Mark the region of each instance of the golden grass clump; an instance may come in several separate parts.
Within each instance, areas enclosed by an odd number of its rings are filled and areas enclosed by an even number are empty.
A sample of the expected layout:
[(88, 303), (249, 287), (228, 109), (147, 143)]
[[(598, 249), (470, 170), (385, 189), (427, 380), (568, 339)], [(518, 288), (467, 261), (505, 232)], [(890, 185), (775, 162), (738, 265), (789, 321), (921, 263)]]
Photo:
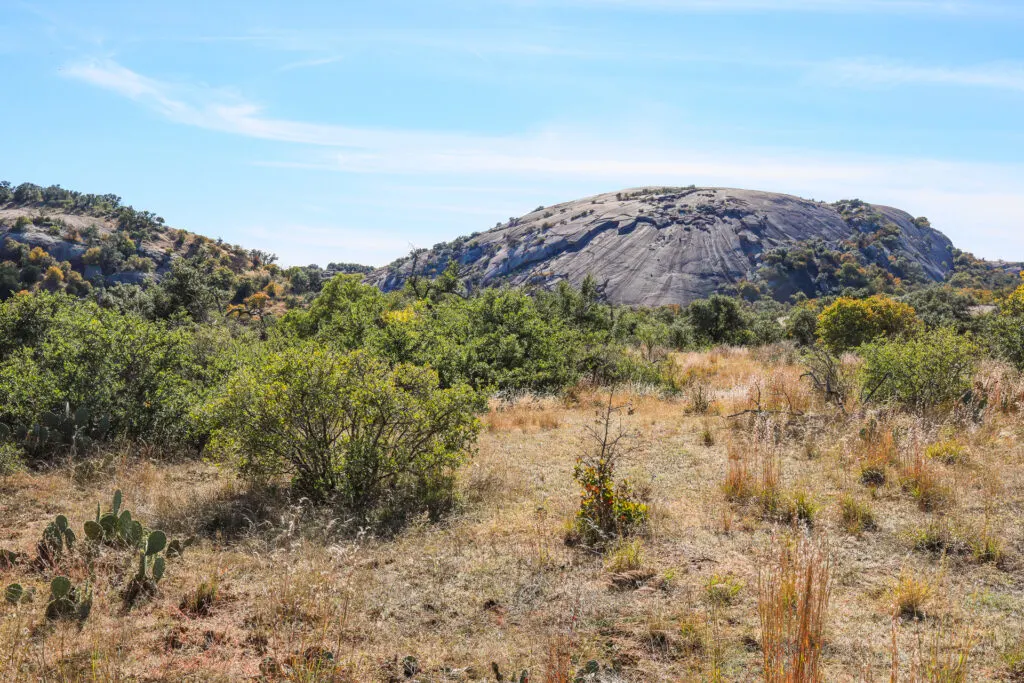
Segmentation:
[(933, 512), (946, 510), (951, 506), (954, 500), (953, 491), (940, 474), (923, 453), (918, 451), (913, 454), (900, 465), (900, 481), (902, 488), (910, 494), (917, 503), (919, 508), (925, 512)]
[(935, 591), (933, 581), (904, 567), (897, 578), (892, 581), (888, 592), (894, 613), (902, 617), (918, 619), (923, 618)]
[(928, 445), (925, 450), (925, 457), (931, 460), (939, 462), (948, 465), (956, 465), (965, 463), (968, 459), (967, 449), (963, 443), (956, 439), (948, 439)]
[(606, 552), (605, 569), (612, 573), (619, 573), (637, 570), (643, 568), (644, 553), (642, 539), (635, 538), (622, 538), (616, 541)]
[(492, 407), (484, 419), (485, 427), (492, 432), (504, 432), (514, 430), (526, 431), (531, 430), (550, 430), (557, 429), (560, 424), (560, 419), (552, 401), (530, 402), (526, 400), (519, 400), (509, 405), (500, 405)]
[(839, 499), (840, 522), (844, 530), (852, 534), (858, 535), (865, 531), (872, 531), (878, 528), (874, 513), (868, 503), (860, 500), (850, 494), (842, 494)]
[(734, 439), (727, 442), (727, 458), (725, 478), (722, 485), (722, 490), (727, 500), (734, 502), (744, 502), (750, 499), (755, 493), (754, 477), (749, 468), (748, 458)]

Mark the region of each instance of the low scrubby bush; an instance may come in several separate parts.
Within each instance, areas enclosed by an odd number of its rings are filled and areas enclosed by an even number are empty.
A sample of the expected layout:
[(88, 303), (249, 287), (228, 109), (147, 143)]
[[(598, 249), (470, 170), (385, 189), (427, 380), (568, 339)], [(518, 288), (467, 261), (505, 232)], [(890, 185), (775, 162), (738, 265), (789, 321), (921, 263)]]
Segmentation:
[(350, 507), (361, 512), (400, 501), (436, 512), (453, 495), (453, 471), (463, 462), (481, 427), (476, 415), (485, 408), (483, 398), (464, 384), (442, 390), (432, 369), (404, 364), (392, 366), (363, 351), (343, 353), (307, 342), (260, 355), (231, 376), (207, 403), (202, 414), (212, 433), (208, 451), (235, 466), (244, 474), (257, 477), (290, 476), (297, 491), (318, 501), (336, 496)]
[(581, 487), (580, 505), (575, 518), (574, 535), (587, 545), (602, 545), (616, 538), (621, 538), (636, 533), (646, 524), (648, 517), (648, 506), (640, 500), (628, 479), (617, 479), (617, 469), (629, 452), (636, 435), (623, 425), (620, 413), (626, 405), (614, 405), (614, 394), (610, 394), (606, 405), (599, 415), (594, 425), (587, 428), (588, 442), (574, 469), (574, 477)]
[(824, 345), (836, 352), (852, 349), (882, 337), (895, 337), (913, 333), (921, 326), (912, 307), (882, 295), (877, 295), (864, 299), (841, 297), (824, 309), (818, 317), (817, 334)]
[(971, 388), (972, 378), (980, 356), (980, 349), (976, 343), (948, 328), (942, 328), (921, 334), (909, 339), (869, 344), (862, 349), (864, 360), (861, 382), (865, 398), (872, 401), (893, 403), (918, 412), (923, 412), (948, 405), (964, 397)]

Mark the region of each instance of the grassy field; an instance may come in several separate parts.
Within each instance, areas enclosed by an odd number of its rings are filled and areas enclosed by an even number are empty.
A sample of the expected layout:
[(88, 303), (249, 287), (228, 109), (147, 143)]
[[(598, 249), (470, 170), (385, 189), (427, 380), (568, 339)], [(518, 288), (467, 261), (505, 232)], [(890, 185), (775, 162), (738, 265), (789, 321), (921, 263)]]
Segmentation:
[[(51, 573), (20, 566), (0, 571), (0, 583), (18, 581), (37, 592), (33, 603), (0, 607), (0, 676), (10, 680), (511, 680), (527, 669), (529, 681), (804, 680), (765, 676), (763, 663), (772, 643), (762, 627), (788, 598), (771, 587), (796, 544), (818, 570), (811, 587), (822, 600), (821, 672), (828, 681), (949, 681), (1024, 680), (1024, 467), (1020, 410), (1024, 402), (1024, 383), (998, 365), (985, 365), (976, 380), (989, 390), (987, 405), (936, 419), (864, 408), (851, 398), (843, 409), (826, 405), (811, 389), (793, 352), (782, 347), (756, 351), (723, 349), (674, 357), (682, 393), (671, 398), (636, 388), (616, 392), (624, 424), (638, 435), (622, 470), (651, 507), (650, 524), (642, 535), (598, 551), (567, 544), (580, 493), (572, 474), (590, 425), (609, 395), (585, 388), (563, 398), (525, 396), (492, 406), (475, 456), (462, 471), (460, 511), (441, 523), (416, 522), (394, 537), (383, 539), (277, 490), (254, 489), (228, 472), (197, 461), (169, 461), (141, 446), (126, 447), (88, 464), (14, 475), (0, 481), (0, 547), (31, 555), (46, 523), (62, 512), (77, 530), (118, 487), (134, 517), (175, 537), (196, 536), (196, 544), (169, 563), (156, 595), (126, 610), (121, 594), (133, 560), (112, 551), (97, 559), (93, 608), (84, 625), (50, 624), (42, 617)], [(58, 569), (77, 583), (88, 578), (84, 558), (71, 552)]]

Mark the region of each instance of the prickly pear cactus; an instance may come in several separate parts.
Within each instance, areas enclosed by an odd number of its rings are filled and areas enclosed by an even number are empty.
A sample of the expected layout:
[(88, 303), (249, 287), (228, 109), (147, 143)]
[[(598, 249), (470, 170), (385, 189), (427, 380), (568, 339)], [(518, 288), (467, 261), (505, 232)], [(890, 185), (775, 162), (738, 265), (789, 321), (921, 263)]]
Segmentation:
[(49, 598), (45, 613), (48, 620), (72, 620), (84, 621), (91, 611), (92, 599), (91, 587), (87, 584), (76, 588), (67, 577), (58, 576), (51, 581)]
[(42, 539), (37, 546), (38, 561), (43, 565), (51, 567), (63, 557), (65, 553), (71, 550), (76, 540), (76, 536), (70, 527), (67, 518), (63, 515), (58, 515), (44, 530)]
[(12, 583), (6, 587), (4, 594), (5, 601), (10, 604), (15, 605), (20, 603), (26, 594), (22, 586), (17, 583)]

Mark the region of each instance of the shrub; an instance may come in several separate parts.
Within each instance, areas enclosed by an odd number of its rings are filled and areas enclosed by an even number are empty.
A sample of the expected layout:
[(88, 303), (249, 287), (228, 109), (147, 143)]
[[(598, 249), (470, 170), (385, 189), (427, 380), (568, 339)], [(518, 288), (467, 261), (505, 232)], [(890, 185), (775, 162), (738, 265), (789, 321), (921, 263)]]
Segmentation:
[(876, 295), (865, 299), (840, 298), (825, 308), (818, 317), (817, 332), (819, 339), (832, 350), (838, 352), (854, 348), (881, 337), (892, 337), (910, 333), (918, 329), (920, 324), (913, 309), (908, 305), (882, 295)]
[(575, 530), (581, 540), (588, 545), (601, 545), (613, 539), (635, 533), (647, 522), (648, 508), (636, 495), (627, 479), (616, 481), (616, 469), (626, 456), (635, 435), (623, 426), (619, 413), (626, 406), (614, 404), (614, 393), (610, 393), (608, 402), (595, 423), (586, 429), (590, 444), (578, 459), (574, 471), (574, 477), (581, 487), (580, 505), (576, 517)]
[(11, 443), (0, 441), (0, 477), (9, 475), (18, 471), (23, 467), (23, 454), (20, 448)]
[(1000, 356), (1012, 363), (1020, 370), (1024, 370), (1024, 284), (1021, 284), (1012, 294), (999, 301), (999, 310), (992, 321), (991, 330), (993, 337), (993, 345)]
[(0, 304), (0, 397), (0, 422), (13, 430), (28, 429), (48, 418), (47, 413), (64, 414), (69, 406), (72, 412), (87, 411), (93, 422), (106, 421), (109, 436), (145, 437), (148, 441), (164, 443), (184, 437), (190, 426), (186, 418), (197, 391), (195, 379), (200, 370), (194, 363), (191, 333), (183, 329), (169, 330), (163, 325), (98, 307), (95, 303), (79, 301), (65, 295), (41, 292), (32, 295), (16, 296)]
[(93, 246), (89, 248), (83, 253), (82, 258), (83, 263), (87, 265), (99, 265), (102, 260), (102, 248)]
[(55, 265), (51, 265), (47, 269), (42, 282), (42, 287), (51, 292), (56, 291), (61, 288), (64, 281), (64, 275), (61, 269)]
[(887, 474), (885, 462), (869, 459), (861, 462), (860, 467), (860, 474), (859, 478), (862, 484), (869, 487), (876, 488), (883, 486), (887, 479)]
[(843, 408), (849, 394), (852, 381), (852, 372), (843, 365), (842, 359), (821, 345), (813, 345), (806, 348), (802, 355), (802, 363), (805, 369), (804, 377), (808, 378), (813, 386), (824, 398), (828, 402)]
[(698, 339), (705, 344), (728, 344), (741, 342), (747, 329), (747, 323), (740, 303), (734, 298), (716, 294), (706, 299), (692, 302), (687, 309), (688, 318)]
[(962, 333), (974, 328), (974, 320), (971, 315), (970, 310), (974, 302), (970, 295), (946, 285), (939, 285), (915, 290), (901, 299), (913, 308), (924, 324), (931, 328), (946, 327), (953, 327)]
[(818, 318), (816, 313), (809, 308), (802, 306), (793, 309), (785, 323), (786, 337), (795, 341), (802, 346), (812, 346), (816, 338), (816, 334)]
[(437, 373), (430, 369), (403, 364), (392, 366), (364, 352), (339, 353), (315, 344), (303, 344), (264, 354), (232, 375), (205, 407), (212, 433), (210, 452), (236, 465), (243, 474), (263, 477), (288, 474), (299, 491), (319, 501), (336, 494), (354, 510), (365, 511), (385, 503), (420, 497), (419, 505), (433, 512), (449, 501), (453, 490), (452, 472), (463, 460), (481, 428), (475, 414), (485, 408), (482, 398), (465, 385), (439, 390)]
[(128, 270), (144, 273), (149, 273), (153, 271), (155, 267), (155, 264), (152, 259), (135, 254), (134, 254), (128, 258), (125, 265)]
[(921, 412), (947, 405), (963, 397), (970, 388), (973, 375), (977, 365), (980, 348), (972, 341), (947, 327), (919, 334), (911, 339), (870, 344), (863, 348), (864, 363), (861, 380), (865, 398), (882, 402), (890, 402)]

